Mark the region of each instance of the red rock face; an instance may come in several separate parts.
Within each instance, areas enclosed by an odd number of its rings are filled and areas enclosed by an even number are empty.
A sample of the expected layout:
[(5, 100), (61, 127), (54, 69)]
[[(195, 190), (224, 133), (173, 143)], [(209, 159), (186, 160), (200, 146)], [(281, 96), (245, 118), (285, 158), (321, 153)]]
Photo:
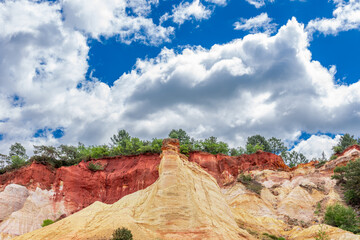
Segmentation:
[(82, 162), (78, 165), (51, 170), (50, 168), (40, 164), (32, 163), (30, 166), (24, 167), (16, 171), (0, 175), (0, 188), (1, 192), (9, 183), (14, 183), (26, 186), (30, 189), (35, 189), (39, 187), (43, 189), (51, 189), (55, 190), (55, 201), (65, 200), (65, 205), (68, 212), (73, 213), (86, 207), (96, 201), (100, 201), (106, 203), (113, 203), (124, 196), (145, 188), (155, 182), (158, 177), (158, 166), (160, 162), (160, 158), (158, 154), (146, 154), (134, 156), (121, 156), (101, 159), (93, 162), (100, 163), (105, 166), (104, 170), (95, 172), (91, 171), (87, 168), (88, 163)]
[(29, 166), (24, 167), (12, 172), (7, 173), (0, 175), (0, 191), (3, 191), (5, 187), (9, 184), (14, 183), (25, 186), (29, 189), (33, 190), (39, 187), (42, 189), (50, 189), (52, 185), (55, 181), (55, 177), (56, 173), (46, 166), (44, 165), (33, 163)]
[(229, 156), (221, 154), (213, 155), (208, 153), (202, 152), (192, 152), (189, 157), (189, 161), (198, 163), (198, 164), (215, 178), (220, 186), (227, 184), (235, 180), (239, 173), (239, 172), (253, 170), (265, 170), (263, 169), (280, 170), (289, 171), (289, 168), (284, 162), (280, 156), (271, 153), (259, 151), (249, 155), (245, 154), (238, 156)]
[(350, 146), (343, 151), (343, 152), (336, 154), (338, 157), (342, 157), (342, 156), (346, 155), (347, 152), (351, 150), (355, 149), (359, 151), (360, 151), (360, 146), (355, 144), (355, 145)]
[[(142, 154), (144, 155), (110, 157), (96, 160), (93, 161), (101, 164), (105, 167), (103, 171), (92, 172), (87, 167), (89, 163), (81, 162), (80, 164), (68, 167), (62, 167), (55, 170), (40, 164), (33, 163), (16, 171), (0, 175), (0, 192), (4, 189), (7, 184), (14, 183), (26, 186), (30, 189), (34, 189), (37, 187), (44, 189), (53, 189), (55, 192), (55, 201), (59, 201), (64, 200), (67, 211), (71, 213), (81, 210), (96, 201), (100, 201), (106, 203), (114, 203), (124, 196), (145, 188), (149, 186), (157, 180), (158, 176), (158, 168), (160, 161), (160, 154)], [(192, 152), (189, 157), (189, 161), (196, 162), (216, 179), (220, 186), (234, 181), (240, 171), (269, 169), (276, 170), (280, 169), (287, 171), (289, 170), (280, 157), (271, 153), (259, 152), (249, 155), (244, 155), (233, 157), (220, 154), (216, 155), (202, 152)]]

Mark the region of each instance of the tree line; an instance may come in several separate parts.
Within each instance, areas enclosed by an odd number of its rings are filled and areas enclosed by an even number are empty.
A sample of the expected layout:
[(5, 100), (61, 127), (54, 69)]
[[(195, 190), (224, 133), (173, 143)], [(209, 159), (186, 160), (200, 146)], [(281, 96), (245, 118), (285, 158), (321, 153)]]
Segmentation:
[[(15, 143), (10, 147), (8, 155), (0, 154), (0, 174), (20, 167), (34, 161), (44, 164), (48, 164), (56, 168), (63, 166), (69, 166), (77, 164), (81, 161), (99, 158), (107, 156), (127, 155), (131, 155), (147, 153), (161, 153), (162, 139), (154, 138), (151, 140), (142, 140), (136, 137), (132, 137), (126, 130), (120, 130), (110, 138), (111, 142), (108, 144), (86, 146), (79, 142), (77, 146), (67, 145), (61, 145), (57, 147), (42, 145), (38, 146), (34, 145), (34, 155), (29, 158), (26, 153), (26, 149), (19, 143)], [(167, 137), (179, 139), (180, 145), (180, 152), (186, 155), (194, 151), (201, 151), (213, 154), (224, 154), (232, 156), (238, 156), (244, 154), (252, 154), (259, 150), (276, 154), (281, 156), (286, 164), (292, 167), (300, 163), (307, 163), (309, 160), (301, 153), (294, 151), (287, 151), (284, 142), (280, 139), (273, 137), (267, 139), (260, 135), (255, 135), (248, 137), (245, 147), (230, 148), (228, 144), (212, 136), (203, 140), (197, 140), (191, 137), (183, 129), (172, 129)], [(338, 144), (333, 149), (335, 153), (341, 152), (347, 147), (354, 144), (359, 144), (359, 139), (357, 140), (349, 134), (345, 134), (341, 138)], [(326, 161), (325, 153), (321, 158), (317, 160)]]

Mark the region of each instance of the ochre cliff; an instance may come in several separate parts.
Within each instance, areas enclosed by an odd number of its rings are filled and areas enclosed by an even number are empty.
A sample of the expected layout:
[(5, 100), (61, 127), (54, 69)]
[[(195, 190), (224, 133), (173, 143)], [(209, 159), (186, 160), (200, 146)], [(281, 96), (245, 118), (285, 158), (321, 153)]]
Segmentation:
[(67, 213), (72, 213), (82, 209), (96, 201), (100, 201), (106, 203), (113, 203), (124, 196), (145, 188), (155, 182), (158, 177), (158, 166), (160, 162), (160, 158), (158, 154), (147, 154), (143, 155), (111, 157), (92, 161), (98, 163), (105, 167), (103, 171), (92, 172), (87, 167), (88, 163), (82, 162), (77, 165), (66, 167), (62, 167), (54, 171), (49, 167), (33, 162), (30, 166), (24, 167), (16, 171), (0, 175), (0, 190), (2, 190), (9, 184), (18, 184), (26, 187), (30, 190), (34, 190), (38, 188), (45, 190), (51, 190), (55, 192), (54, 201), (64, 201), (66, 207)]
[[(33, 191), (37, 188), (44, 190), (52, 190), (55, 192), (54, 201), (64, 201), (67, 213), (73, 213), (86, 207), (96, 201), (100, 201), (104, 203), (113, 203), (125, 196), (129, 194), (145, 188), (155, 182), (158, 177), (158, 167), (160, 162), (160, 158), (159, 154), (144, 154), (140, 155), (109, 157), (92, 161), (105, 167), (103, 171), (93, 172), (87, 168), (88, 163), (82, 162), (77, 165), (68, 167), (62, 167), (55, 170), (41, 164), (33, 163), (16, 171), (0, 175), (0, 191), (3, 191), (6, 186), (10, 184), (18, 184), (24, 186)], [(190, 154), (189, 161), (197, 163), (215, 178), (220, 186), (233, 182), (240, 171), (244, 171), (258, 169), (274, 169), (288, 170), (288, 168), (284, 163), (280, 157), (274, 154), (263, 152), (258, 152), (254, 154), (232, 157), (220, 154), (216, 155), (202, 152), (195, 152)]]
[(126, 227), (132, 231), (135, 240), (140, 239), (208, 239), (220, 240), (255, 239), (252, 235), (237, 225), (235, 218), (220, 189), (215, 179), (195, 163), (189, 162), (184, 155), (179, 154), (178, 140), (174, 139), (166, 139), (163, 144), (158, 180), (147, 188), (128, 195), (112, 205), (96, 202), (90, 206), (66, 218), (46, 227), (23, 235), (14, 239), (52, 239), (109, 239), (115, 228)]
[[(331, 177), (335, 167), (360, 157), (359, 147), (350, 147), (335, 159), (318, 168), (318, 162), (303, 164), (291, 169), (287, 167), (279, 156), (270, 153), (258, 152), (254, 154), (235, 157), (197, 152), (191, 153), (188, 159), (179, 153), (176, 142), (164, 145), (163, 155), (153, 154), (105, 158), (94, 161), (106, 166), (103, 171), (93, 172), (87, 169), (87, 163), (83, 162), (76, 166), (64, 167), (54, 170), (48, 167), (35, 163), (16, 171), (0, 175), (0, 239), (7, 239), (39, 228), (42, 221), (47, 218), (56, 219), (69, 216), (60, 222), (72, 229), (73, 221), (81, 222), (70, 235), (90, 225), (87, 218), (109, 215), (111, 211), (122, 219), (114, 225), (114, 219), (94, 221), (90, 223), (99, 227), (99, 231), (91, 227), (85, 231), (94, 233), (75, 239), (85, 239), (91, 236), (108, 236), (116, 226), (125, 226), (131, 228), (137, 239), (171, 239), (175, 238), (190, 239), (212, 238), (218, 240), (221, 235), (233, 240), (236, 234), (242, 239), (260, 239), (262, 232), (293, 239), (314, 239), (322, 219), (325, 207), (336, 202), (343, 203)], [(252, 192), (236, 179), (240, 172), (250, 175), (264, 186), (259, 195)], [(359, 239), (359, 237), (337, 228), (325, 226), (331, 239)], [(208, 210), (217, 211), (223, 217), (217, 217)], [(314, 213), (320, 203), (320, 214)], [(70, 215), (90, 205), (92, 205), (80, 212)], [(228, 235), (218, 228), (225, 228)], [(213, 222), (217, 228), (210, 228)], [(101, 224), (108, 224), (107, 229)], [(56, 231), (63, 231), (61, 226)], [(198, 232), (193, 226), (202, 230)], [(83, 222), (77, 218), (85, 218)], [(203, 235), (207, 232), (211, 235)]]
[(198, 164), (215, 178), (220, 186), (229, 184), (235, 181), (240, 171), (241, 172), (255, 170), (266, 170), (264, 169), (276, 170), (289, 171), (289, 168), (284, 162), (280, 156), (271, 153), (259, 151), (251, 155), (245, 154), (238, 156), (229, 156), (221, 154), (215, 155), (203, 152), (192, 152), (189, 157), (189, 161), (194, 162)]

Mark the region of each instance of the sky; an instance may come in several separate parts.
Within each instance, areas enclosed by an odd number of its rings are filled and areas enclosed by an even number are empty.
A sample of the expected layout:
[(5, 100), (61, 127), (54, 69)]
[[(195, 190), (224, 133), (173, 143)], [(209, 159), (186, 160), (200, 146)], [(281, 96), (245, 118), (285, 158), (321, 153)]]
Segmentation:
[(171, 129), (184, 129), (192, 138), (203, 139), (212, 136), (229, 143), (231, 147), (244, 146), (248, 137), (259, 133), (267, 138), (276, 137), (283, 140), (288, 148), (301, 152), (310, 159), (321, 156), (323, 151), (330, 158), (332, 146), (336, 145), (341, 135), (347, 132), (360, 138), (360, 0), (185, 0), (181, 1), (157, 0), (63, 0), (56, 1), (27, 0), (1, 0), (0, 7), (0, 152), (6, 155), (11, 144), (18, 142), (25, 146), (31, 156), (33, 145), (54, 145), (83, 143), (87, 145), (110, 143), (110, 137), (120, 129), (126, 129), (131, 136), (147, 139), (166, 137)]

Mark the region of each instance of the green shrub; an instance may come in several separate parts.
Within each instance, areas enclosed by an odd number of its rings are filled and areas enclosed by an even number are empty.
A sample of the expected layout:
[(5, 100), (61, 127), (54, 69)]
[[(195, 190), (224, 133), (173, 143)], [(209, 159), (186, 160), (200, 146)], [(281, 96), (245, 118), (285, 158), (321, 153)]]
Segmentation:
[(330, 240), (330, 239), (328, 235), (323, 228), (323, 225), (321, 224), (319, 229), (315, 238), (315, 240)]
[(325, 165), (327, 161), (319, 161), (319, 163), (315, 164), (315, 167), (316, 169), (320, 168)]
[(252, 178), (250, 174), (248, 175), (246, 175), (242, 173), (238, 176), (237, 180), (238, 182), (247, 183), (253, 180), (252, 179)]
[(334, 154), (330, 157), (330, 161), (331, 160), (337, 159), (338, 156)]
[(356, 214), (352, 208), (350, 207), (346, 207), (338, 203), (337, 204), (327, 207), (325, 214), (324, 222), (329, 225), (341, 228), (341, 229), (355, 233), (359, 232), (359, 228), (358, 226), (359, 220)]
[(247, 189), (257, 194), (260, 194), (263, 187), (262, 184), (253, 179), (250, 174), (248, 175), (246, 175), (242, 173), (238, 176), (237, 181), (242, 183)]
[(88, 169), (94, 172), (104, 170), (104, 166), (101, 165), (101, 164), (90, 162), (88, 165)]
[(113, 233), (112, 238), (111, 240), (132, 240), (133, 238), (131, 231), (128, 229), (123, 227), (121, 228), (116, 229)]
[(277, 236), (266, 233), (264, 233), (263, 232), (262, 237), (261, 239), (266, 240), (286, 240), (285, 238), (281, 237), (277, 237)]
[(358, 159), (354, 161), (350, 161), (346, 166), (336, 167), (334, 170), (335, 175), (332, 176), (333, 179), (337, 179), (338, 183), (342, 185), (345, 191), (345, 198), (347, 203), (354, 206), (359, 205), (360, 205), (360, 177), (359, 179), (360, 173), (360, 159)]
[(316, 211), (315, 209), (314, 214), (319, 215), (321, 213), (322, 209), (320, 202), (318, 202), (316, 206)]
[(50, 219), (46, 219), (46, 221), (45, 219), (41, 225), (43, 227), (47, 226), (53, 223), (54, 223), (54, 221)]
[(15, 155), (11, 157), (11, 166), (14, 168), (19, 168), (25, 165), (26, 165), (26, 160), (16, 155)]

